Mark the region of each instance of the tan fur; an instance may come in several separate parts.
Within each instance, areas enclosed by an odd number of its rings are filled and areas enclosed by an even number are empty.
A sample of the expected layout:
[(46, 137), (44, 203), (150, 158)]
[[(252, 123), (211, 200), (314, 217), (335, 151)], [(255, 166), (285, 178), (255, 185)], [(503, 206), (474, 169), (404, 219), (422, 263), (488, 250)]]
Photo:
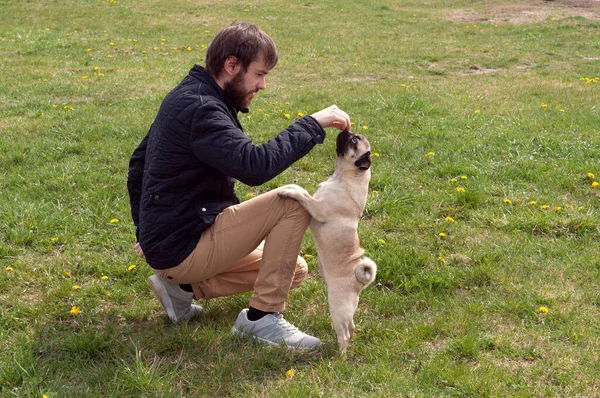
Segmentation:
[[(279, 195), (297, 200), (312, 215), (311, 228), (317, 246), (319, 269), (328, 289), (328, 297), (331, 319), (337, 334), (339, 348), (344, 353), (354, 332), (353, 316), (357, 308), (359, 295), (362, 289), (372, 282), (375, 278), (377, 267), (371, 259), (363, 257), (364, 251), (360, 246), (357, 228), (367, 201), (368, 186), (371, 175), (370, 168), (362, 169), (356, 166), (355, 162), (370, 151), (369, 142), (361, 135), (353, 135), (359, 139), (355, 149), (353, 148), (337, 156), (334, 174), (326, 181), (321, 184), (313, 197), (304, 189), (296, 185), (287, 185), (281, 188)], [(339, 134), (353, 134), (345, 131)]]

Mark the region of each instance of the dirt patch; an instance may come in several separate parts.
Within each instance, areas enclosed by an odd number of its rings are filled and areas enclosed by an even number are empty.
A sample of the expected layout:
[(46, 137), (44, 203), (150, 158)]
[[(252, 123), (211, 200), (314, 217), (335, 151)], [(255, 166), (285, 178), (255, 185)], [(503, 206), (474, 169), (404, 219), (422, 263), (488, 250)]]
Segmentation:
[(493, 4), (481, 9), (475, 9), (471, 8), (454, 10), (444, 19), (452, 21), (469, 24), (486, 22), (498, 25), (505, 24), (510, 24), (517, 25), (531, 23), (538, 23), (554, 18), (557, 20), (572, 17), (582, 17), (591, 20), (600, 20), (600, 0), (536, 0), (512, 4)]

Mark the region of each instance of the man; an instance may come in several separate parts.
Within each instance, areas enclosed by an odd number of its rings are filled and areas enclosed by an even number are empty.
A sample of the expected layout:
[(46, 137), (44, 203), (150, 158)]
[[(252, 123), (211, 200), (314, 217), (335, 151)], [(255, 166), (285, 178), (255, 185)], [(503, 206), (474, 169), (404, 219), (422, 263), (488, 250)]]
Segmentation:
[(279, 60), (273, 40), (255, 25), (241, 23), (232, 25), (217, 34), (207, 51), (205, 68), (195, 65), (181, 83), (166, 96), (147, 135), (132, 155), (129, 166), (128, 187), (138, 242), (135, 247), (139, 255), (145, 258), (156, 274), (148, 278), (151, 288), (173, 322), (188, 319), (203, 308), (192, 304), (192, 299), (207, 299), (254, 290), (248, 309), (242, 310), (232, 329), (232, 334), (252, 337), (261, 342), (303, 349), (318, 346), (319, 340), (300, 331), (281, 316), (290, 289), (298, 286), (307, 275), (307, 263), (298, 255), (303, 236), (311, 217), (296, 201), (279, 197), (276, 189), (240, 204), (234, 192), (235, 179), (252, 186), (263, 184), (279, 174), (325, 139), (324, 128), (333, 127), (343, 130), (350, 129), (350, 118), (335, 105), (300, 119), (266, 143), (255, 146), (244, 133), (237, 117), (238, 112), (246, 112), (255, 94), (266, 87), (264, 78)]

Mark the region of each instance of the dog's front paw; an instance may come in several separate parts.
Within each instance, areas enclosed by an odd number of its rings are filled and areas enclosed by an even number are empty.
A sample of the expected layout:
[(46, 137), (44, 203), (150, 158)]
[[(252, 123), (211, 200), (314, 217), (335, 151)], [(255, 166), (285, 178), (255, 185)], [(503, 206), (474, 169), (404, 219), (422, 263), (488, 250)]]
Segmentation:
[(288, 198), (297, 199), (303, 195), (305, 194), (308, 195), (308, 192), (303, 188), (297, 185), (293, 184), (289, 184), (282, 187), (278, 189), (278, 196), (281, 197)]

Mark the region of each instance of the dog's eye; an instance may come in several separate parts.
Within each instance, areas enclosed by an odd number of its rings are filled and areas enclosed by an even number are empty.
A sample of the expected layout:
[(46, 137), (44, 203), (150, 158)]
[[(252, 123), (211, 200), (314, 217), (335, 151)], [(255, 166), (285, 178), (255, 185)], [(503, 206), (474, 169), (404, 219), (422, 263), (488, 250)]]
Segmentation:
[(358, 139), (355, 137), (352, 137), (351, 141), (354, 145), (355, 144), (358, 142)]

